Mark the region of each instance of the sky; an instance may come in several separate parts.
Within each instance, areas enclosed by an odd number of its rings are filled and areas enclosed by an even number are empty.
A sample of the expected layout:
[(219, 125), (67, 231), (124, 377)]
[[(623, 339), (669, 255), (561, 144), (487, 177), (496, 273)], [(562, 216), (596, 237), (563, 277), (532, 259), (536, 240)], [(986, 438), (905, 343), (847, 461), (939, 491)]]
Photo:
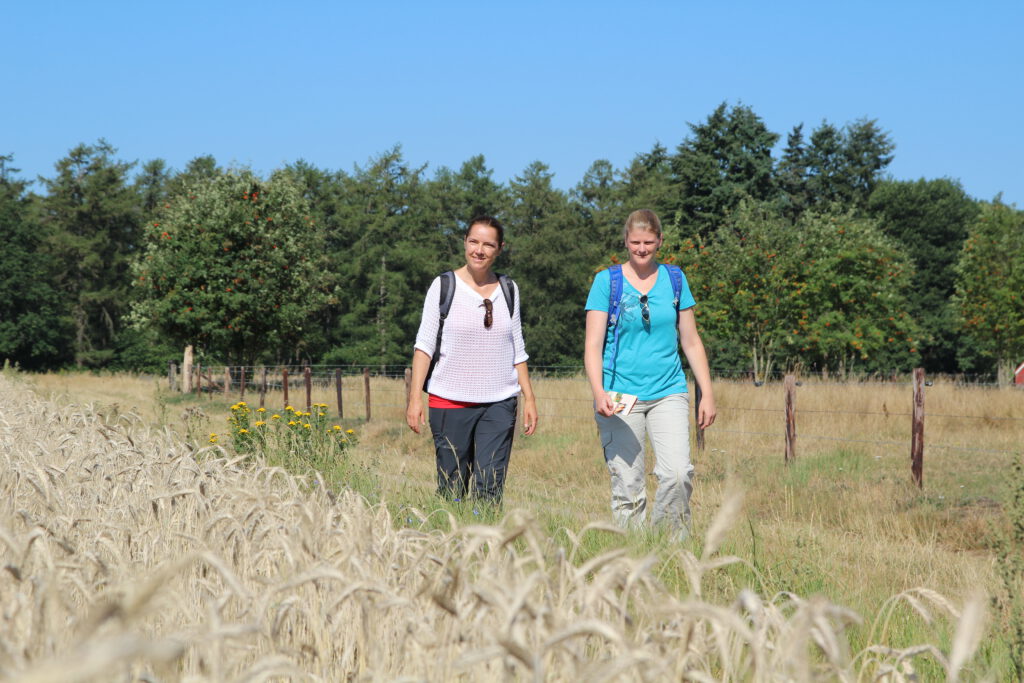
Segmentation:
[(875, 119), (897, 145), (888, 174), (902, 180), (945, 177), (959, 180), (970, 196), (988, 200), (1003, 192), (1003, 200), (1024, 209), (1024, 0), (811, 2), (653, 1), (396, 2), (222, 1), (163, 3), (77, 0), (6, 1), (0, 16), (0, 154), (13, 154), (20, 178), (53, 177), (54, 164), (77, 144), (107, 139), (122, 160), (143, 162), (159, 157), (179, 171), (194, 157), (211, 153), (221, 165), (245, 165), (262, 174), (301, 159), (323, 169), (350, 171), (398, 145), (412, 166), (456, 168), (481, 153), (499, 182), (511, 180), (536, 160), (549, 165), (556, 187), (571, 189), (598, 158), (621, 168), (658, 142), (672, 150), (721, 103), (748, 105), (784, 143), (787, 131), (803, 122), (806, 134), (824, 121), (841, 126), (862, 118)]

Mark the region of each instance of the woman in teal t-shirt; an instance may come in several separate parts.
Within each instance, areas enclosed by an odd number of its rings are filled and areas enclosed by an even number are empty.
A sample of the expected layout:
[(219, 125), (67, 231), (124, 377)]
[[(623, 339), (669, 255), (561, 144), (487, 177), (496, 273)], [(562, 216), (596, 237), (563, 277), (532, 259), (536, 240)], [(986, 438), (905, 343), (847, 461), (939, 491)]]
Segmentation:
[[(600, 431), (605, 458), (611, 477), (611, 506), (615, 521), (626, 528), (643, 524), (647, 502), (644, 460), (644, 436), (650, 439), (656, 459), (654, 472), (658, 482), (650, 523), (662, 526), (682, 539), (688, 536), (693, 470), (689, 455), (688, 406), (687, 383), (678, 352), (680, 345), (703, 395), (697, 413), (698, 424), (705, 429), (715, 421), (716, 411), (706, 354), (696, 326), (693, 310), (695, 302), (683, 275), (677, 301), (669, 267), (659, 265), (655, 257), (662, 243), (660, 220), (651, 210), (633, 211), (625, 223), (624, 238), (629, 258), (622, 266), (617, 325), (608, 325), (612, 279), (609, 269), (596, 275), (587, 300), (585, 367), (594, 397), (596, 418)], [(618, 407), (608, 392), (619, 392), (636, 396), (636, 402), (627, 411)]]

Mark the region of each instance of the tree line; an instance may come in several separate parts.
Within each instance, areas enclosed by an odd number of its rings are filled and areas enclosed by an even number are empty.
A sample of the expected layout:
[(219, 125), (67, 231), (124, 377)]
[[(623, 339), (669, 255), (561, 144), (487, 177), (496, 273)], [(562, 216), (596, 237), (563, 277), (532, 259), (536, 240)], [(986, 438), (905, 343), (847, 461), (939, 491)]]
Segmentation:
[(999, 201), (970, 198), (955, 179), (894, 180), (885, 173), (896, 145), (875, 120), (792, 128), (778, 153), (780, 139), (749, 106), (722, 103), (672, 150), (658, 143), (622, 168), (598, 159), (571, 190), (558, 189), (548, 166), (536, 161), (506, 183), (496, 182), (482, 155), (473, 157), (456, 169), (415, 166), (395, 147), (351, 171), (327, 170), (299, 160), (261, 177), (246, 168), (224, 168), (211, 156), (198, 156), (177, 172), (158, 159), (138, 164), (118, 159), (116, 150), (105, 140), (72, 148), (35, 192), (18, 173), (13, 156), (0, 157), (0, 227), (7, 247), (0, 253), (0, 356), (28, 369), (83, 368), (154, 370), (179, 357), (184, 344), (193, 344), (205, 362), (393, 365), (407, 363), (430, 279), (461, 262), (461, 235), (470, 216), (496, 214), (506, 225), (508, 246), (498, 263), (521, 287), (525, 337), (534, 365), (580, 365), (585, 302), (593, 274), (622, 255), (622, 221), (635, 208), (651, 208), (661, 216), (666, 239), (660, 258), (682, 265), (698, 303), (696, 311), (715, 371), (766, 374), (782, 368), (887, 373), (922, 365), (931, 372), (993, 373), (1024, 359), (1024, 213)]

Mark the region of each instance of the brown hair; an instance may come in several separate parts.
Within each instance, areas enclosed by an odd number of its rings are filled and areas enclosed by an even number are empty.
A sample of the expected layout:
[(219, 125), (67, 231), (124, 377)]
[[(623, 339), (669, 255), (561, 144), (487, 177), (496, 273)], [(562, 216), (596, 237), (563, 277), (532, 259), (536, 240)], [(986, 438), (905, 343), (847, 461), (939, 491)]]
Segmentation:
[(479, 224), (484, 226), (494, 228), (497, 232), (499, 250), (504, 243), (504, 230), (502, 225), (497, 218), (487, 215), (480, 215), (471, 219), (467, 224), (464, 238), (468, 238), (472, 226)]
[(638, 229), (642, 229), (654, 233), (659, 239), (662, 235), (661, 224), (657, 215), (652, 211), (648, 209), (642, 209), (631, 212), (624, 223), (624, 238), (628, 238), (629, 233), (633, 230)]

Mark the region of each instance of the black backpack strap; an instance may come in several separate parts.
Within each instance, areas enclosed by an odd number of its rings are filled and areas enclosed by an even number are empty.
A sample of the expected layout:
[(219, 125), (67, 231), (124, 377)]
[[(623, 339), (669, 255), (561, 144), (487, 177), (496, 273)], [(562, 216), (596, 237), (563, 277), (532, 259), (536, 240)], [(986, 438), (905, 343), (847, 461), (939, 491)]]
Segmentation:
[(514, 281), (507, 275), (498, 273), (497, 277), (508, 308), (510, 318), (514, 315), (515, 295)]
[(452, 305), (455, 289), (455, 276), (453, 271), (447, 271), (440, 276), (439, 315), (439, 319), (434, 350), (423, 385), (423, 390), (426, 391), (427, 384), (439, 359), (444, 324)]

